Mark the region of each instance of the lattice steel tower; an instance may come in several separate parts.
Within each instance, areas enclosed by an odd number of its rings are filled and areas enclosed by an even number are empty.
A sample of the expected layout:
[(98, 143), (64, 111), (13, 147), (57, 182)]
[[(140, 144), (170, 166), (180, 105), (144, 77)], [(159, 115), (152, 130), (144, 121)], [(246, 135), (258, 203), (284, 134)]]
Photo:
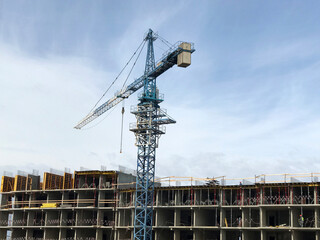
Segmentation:
[[(137, 179), (136, 184), (135, 207), (134, 230), (134, 239), (152, 240), (153, 207), (153, 197), (154, 187), (155, 165), (156, 149), (158, 146), (158, 141), (161, 135), (165, 133), (165, 129), (164, 124), (176, 123), (171, 117), (170, 117), (159, 107), (159, 103), (163, 101), (156, 86), (156, 77), (147, 77), (144, 82), (144, 89), (139, 99), (139, 103), (136, 107), (132, 108), (131, 112), (136, 115), (137, 123), (131, 125), (130, 130), (134, 132), (136, 137), (136, 144), (138, 148), (137, 161)], [(145, 75), (154, 70), (155, 66), (153, 42), (156, 38), (155, 38), (151, 29), (149, 31), (145, 39), (148, 41), (148, 45), (145, 70)]]
[[(145, 43), (147, 43), (147, 54), (144, 74), (130, 84), (119, 91), (111, 98), (99, 107), (95, 108), (98, 103), (94, 106), (92, 111), (74, 127), (80, 129), (128, 97), (139, 89), (143, 87), (142, 93), (138, 96), (139, 100), (138, 105), (131, 108), (131, 112), (136, 116), (137, 122), (130, 125), (130, 130), (134, 132), (136, 137), (136, 144), (138, 148), (137, 165), (137, 174), (135, 201), (134, 240), (152, 240), (153, 204), (154, 181), (155, 171), (155, 162), (156, 150), (160, 136), (165, 133), (165, 124), (176, 123), (163, 109), (160, 109), (159, 105), (163, 100), (163, 95), (160, 94), (156, 86), (156, 78), (176, 64), (180, 67), (188, 67), (191, 63), (191, 54), (195, 51), (192, 43), (184, 42), (178, 42), (174, 45), (170, 45), (169, 50), (163, 54), (162, 58), (155, 64), (153, 44), (157, 37), (162, 41), (167, 44), (169, 43), (149, 29), (148, 33), (136, 51), (130, 59), (126, 66), (137, 52), (140, 51), (136, 60), (138, 59)], [(99, 102), (118, 78), (123, 70), (122, 70), (98, 102)]]

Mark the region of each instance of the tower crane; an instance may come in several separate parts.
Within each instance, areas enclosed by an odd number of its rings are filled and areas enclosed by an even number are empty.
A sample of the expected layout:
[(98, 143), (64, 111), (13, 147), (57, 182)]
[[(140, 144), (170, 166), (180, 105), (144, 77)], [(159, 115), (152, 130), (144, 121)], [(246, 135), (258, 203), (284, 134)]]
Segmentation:
[(138, 95), (139, 102), (137, 106), (131, 107), (131, 112), (136, 116), (137, 122), (129, 125), (130, 131), (134, 132), (136, 139), (136, 146), (138, 147), (137, 160), (136, 192), (135, 199), (134, 236), (134, 240), (152, 240), (153, 202), (155, 167), (156, 150), (160, 136), (165, 133), (166, 129), (164, 125), (177, 122), (169, 116), (164, 109), (161, 109), (159, 105), (163, 100), (163, 95), (159, 93), (156, 84), (156, 78), (176, 64), (180, 67), (188, 67), (191, 63), (191, 54), (195, 51), (193, 43), (183, 42), (178, 42), (171, 47), (162, 57), (157, 63), (155, 61), (153, 43), (159, 36), (150, 29), (143, 40), (147, 45), (147, 53), (144, 74), (119, 92), (113, 97), (92, 111), (74, 127), (80, 129), (143, 87), (142, 93)]

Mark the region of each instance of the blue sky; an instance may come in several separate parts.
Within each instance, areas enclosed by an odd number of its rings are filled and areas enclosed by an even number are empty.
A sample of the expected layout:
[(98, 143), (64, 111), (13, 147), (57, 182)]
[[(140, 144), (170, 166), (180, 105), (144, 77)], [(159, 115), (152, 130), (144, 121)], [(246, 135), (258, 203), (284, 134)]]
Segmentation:
[[(129, 112), (131, 106), (137, 103), (136, 93), (126, 102), (124, 153), (119, 154), (121, 106), (116, 108), (99, 125), (84, 131), (77, 131), (72, 128), (93, 106), (116, 76), (140, 43), (147, 30), (151, 28), (172, 43), (180, 40), (194, 42), (196, 51), (192, 56), (192, 65), (185, 69), (174, 67), (158, 78), (158, 86), (165, 95), (165, 101), (162, 105), (178, 123), (167, 127), (167, 134), (161, 137), (157, 152), (156, 173), (161, 176), (211, 176), (247, 177), (263, 173), (320, 172), (320, 115), (319, 111), (320, 69), (320, 21), (319, 17), (320, 3), (316, 1), (176, 1), (42, 1), (11, 1), (1, 0), (0, 8), (0, 171), (21, 169), (29, 171), (33, 168), (45, 169), (54, 168), (99, 168), (101, 164), (113, 169), (118, 164), (134, 169), (136, 164), (136, 151), (134, 135), (128, 131), (128, 124), (136, 120)], [(128, 82), (140, 76), (144, 69), (144, 54)], [(160, 41), (155, 41), (156, 56), (160, 57), (165, 47)], [(117, 89), (121, 87), (124, 79), (120, 79), (104, 100), (110, 98)]]

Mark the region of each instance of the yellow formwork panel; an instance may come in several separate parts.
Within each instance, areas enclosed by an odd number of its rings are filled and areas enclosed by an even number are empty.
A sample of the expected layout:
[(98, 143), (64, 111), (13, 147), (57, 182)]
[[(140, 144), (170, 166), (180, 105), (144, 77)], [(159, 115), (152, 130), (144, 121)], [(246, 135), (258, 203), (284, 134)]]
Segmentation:
[(9, 192), (14, 190), (14, 186), (15, 178), (6, 176), (2, 176), (1, 187), (1, 192)]
[(63, 189), (71, 189), (73, 186), (73, 175), (69, 173), (64, 173), (63, 180)]
[(63, 176), (58, 175), (51, 173), (45, 172), (44, 175), (42, 187), (42, 190), (48, 190), (59, 189), (63, 189)]
[(17, 175), (15, 176), (14, 187), (14, 191), (22, 191), (26, 190), (27, 178), (27, 177), (19, 175)]
[(59, 206), (58, 203), (43, 203), (40, 208), (55, 208)]

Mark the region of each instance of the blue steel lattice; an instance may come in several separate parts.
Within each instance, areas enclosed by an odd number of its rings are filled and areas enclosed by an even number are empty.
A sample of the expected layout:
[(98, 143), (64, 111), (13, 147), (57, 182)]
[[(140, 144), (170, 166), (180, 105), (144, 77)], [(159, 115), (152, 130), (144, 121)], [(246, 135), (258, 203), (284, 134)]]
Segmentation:
[(152, 240), (153, 208), (154, 179), (155, 171), (155, 156), (159, 138), (164, 132), (160, 127), (162, 124), (175, 123), (175, 121), (161, 111), (159, 104), (162, 100), (158, 98), (156, 83), (156, 77), (150, 77), (149, 73), (155, 69), (153, 42), (156, 38), (155, 38), (151, 29), (150, 29), (146, 37), (148, 45), (145, 71), (144, 90), (139, 103), (132, 113), (136, 114), (137, 123), (133, 128), (129, 129), (134, 132), (136, 136), (136, 144), (138, 148), (137, 159), (137, 174), (136, 183), (135, 206), (134, 231), (134, 240)]

